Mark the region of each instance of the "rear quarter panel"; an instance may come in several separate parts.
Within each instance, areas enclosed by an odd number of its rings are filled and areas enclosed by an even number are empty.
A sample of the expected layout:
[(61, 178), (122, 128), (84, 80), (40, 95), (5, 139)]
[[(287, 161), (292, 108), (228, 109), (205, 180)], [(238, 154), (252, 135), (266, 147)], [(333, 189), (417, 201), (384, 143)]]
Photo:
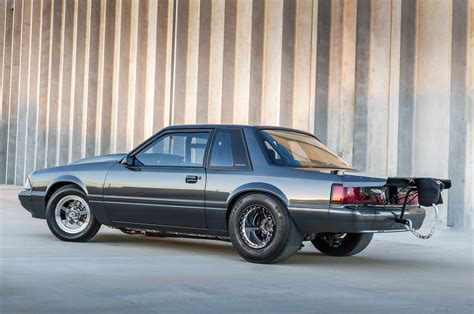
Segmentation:
[(309, 211), (321, 212), (327, 215), (329, 211), (329, 199), (332, 184), (341, 178), (332, 174), (319, 173), (291, 170), (275, 166), (269, 166), (269, 167), (251, 172), (238, 171), (208, 170), (207, 176), (206, 199), (206, 210), (209, 229), (220, 230), (227, 230), (227, 208), (232, 205), (235, 200), (243, 194), (251, 192), (256, 193), (260, 192), (265, 193), (269, 193), (276, 197), (287, 206), (293, 219), (298, 219), (298, 217), (305, 214)]

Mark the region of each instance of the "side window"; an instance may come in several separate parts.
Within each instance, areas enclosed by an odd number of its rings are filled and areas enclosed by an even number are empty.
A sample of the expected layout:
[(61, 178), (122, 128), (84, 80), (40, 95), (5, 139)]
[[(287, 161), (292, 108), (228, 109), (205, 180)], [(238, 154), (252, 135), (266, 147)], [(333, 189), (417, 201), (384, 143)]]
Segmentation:
[(172, 166), (195, 167), (199, 167), (203, 166), (204, 155), (209, 136), (209, 132), (177, 132), (173, 133), (167, 134), (159, 138), (147, 148), (140, 152), (134, 157), (145, 166)]
[(215, 138), (209, 163), (210, 167), (221, 168), (249, 169), (250, 165), (246, 151), (245, 144), (241, 131), (237, 129), (222, 129), (217, 131)]

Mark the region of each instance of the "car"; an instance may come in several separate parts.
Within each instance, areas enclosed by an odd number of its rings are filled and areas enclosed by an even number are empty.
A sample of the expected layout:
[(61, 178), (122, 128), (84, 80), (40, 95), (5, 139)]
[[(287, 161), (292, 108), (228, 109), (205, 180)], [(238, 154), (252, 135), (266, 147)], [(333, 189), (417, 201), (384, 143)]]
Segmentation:
[(313, 134), (289, 128), (239, 125), (183, 125), (166, 127), (128, 153), (89, 157), (64, 165), (34, 171), (27, 177), (24, 188), (19, 194), (20, 203), (36, 218), (45, 219), (52, 233), (61, 240), (78, 242), (91, 240), (103, 224), (130, 234), (141, 233), (146, 235), (200, 237), (230, 241), (237, 252), (247, 261), (258, 263), (276, 263), (288, 259), (302, 247), (303, 241), (310, 241), (320, 252), (332, 256), (351, 256), (364, 250), (377, 232), (415, 231), (421, 227), (425, 217), (425, 207), (442, 202), (441, 191), (451, 186), (450, 181), (428, 178), (405, 178), (366, 174), (358, 172), (324, 145)]

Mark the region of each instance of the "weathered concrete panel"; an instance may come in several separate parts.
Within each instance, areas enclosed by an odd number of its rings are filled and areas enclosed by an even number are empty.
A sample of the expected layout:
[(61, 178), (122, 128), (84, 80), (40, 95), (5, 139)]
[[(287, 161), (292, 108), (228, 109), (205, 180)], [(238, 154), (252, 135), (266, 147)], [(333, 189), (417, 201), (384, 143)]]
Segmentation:
[[(462, 186), (466, 183), (464, 178), (467, 164), (467, 151), (468, 147), (467, 136), (467, 131), (469, 116), (467, 97), (467, 21), (468, 11), (467, 0), (453, 1), (452, 40), (457, 44), (452, 46), (451, 59), (450, 106), (449, 152), (449, 177), (455, 186)], [(465, 193), (469, 193), (466, 189), (461, 188), (452, 190), (449, 197), (447, 223), (450, 226), (461, 226), (465, 224), (463, 210), (466, 205), (465, 198)]]
[[(415, 110), (414, 145), (414, 176), (448, 177), (450, 108), (451, 38), (452, 1), (432, 1), (428, 2), (420, 1), (417, 9), (418, 29), (417, 38), (416, 85)], [(446, 222), (446, 207), (443, 205), (442, 218)]]
[(6, 167), (6, 184), (15, 184), (16, 170), (16, 166), (17, 130), (19, 122), (19, 103), (21, 60), (21, 52), (22, 2), (17, 0), (13, 4), (15, 9), (9, 13), (13, 15), (12, 40), (11, 71), (10, 74), (10, 90), (9, 105), (8, 109), (9, 117), (7, 142), (6, 157), (7, 166)]
[(289, 0), (285, 0), (283, 3), (283, 15), (282, 38), (282, 47), (281, 66), (281, 79), (280, 102), (280, 106), (279, 123), (277, 124), (287, 127), (291, 127), (293, 120), (293, 98), (295, 73), (294, 63), (296, 62), (295, 57), (295, 40), (296, 14), (296, 9), (297, 5), (295, 1)]
[(354, 127), (355, 93), (355, 73), (356, 51), (356, 36), (357, 12), (356, 1), (332, 1), (331, 24), (331, 36), (329, 78), (328, 109), (328, 144), (337, 154), (351, 162), (352, 162), (353, 147), (352, 148)]
[(245, 124), (248, 123), (249, 111), (249, 96), (250, 74), (251, 50), (251, 40), (252, 6), (251, 1), (238, 1), (237, 8), (236, 28), (235, 49), (235, 66), (234, 93), (233, 122)]
[(28, 130), (28, 102), (29, 88), (28, 80), (30, 47), (31, 25), (31, 17), (32, 1), (24, 1), (22, 6), (21, 45), (20, 75), (19, 82), (18, 122), (17, 135), (17, 143), (15, 155), (16, 157), (15, 180), (15, 184), (23, 184), (25, 177), (26, 145), (26, 138)]
[(230, 123), (233, 121), (234, 89), (235, 65), (235, 49), (236, 27), (237, 0), (226, 1), (225, 9), (224, 36), (223, 69), (222, 92), (222, 99), (221, 122), (224, 123)]
[(280, 95), (281, 81), (282, 39), (283, 17), (283, 2), (267, 0), (265, 4), (264, 36), (263, 59), (262, 98), (262, 110), (260, 122), (266, 125), (278, 125), (280, 121)]
[(69, 125), (71, 118), (72, 120), (71, 109), (73, 106), (72, 90), (73, 74), (73, 66), (72, 53), (74, 38), (74, 10), (75, 8), (73, 0), (68, 0), (64, 2), (62, 19), (63, 31), (62, 41), (63, 41), (61, 54), (62, 56), (62, 70), (61, 101), (59, 104), (60, 109), (59, 128), (59, 138), (57, 144), (58, 148), (57, 148), (59, 160), (58, 159), (59, 164), (64, 164), (68, 162), (71, 134), (72, 130)]
[(356, 54), (355, 107), (354, 119), (353, 156), (353, 166), (359, 169), (367, 169), (367, 135), (368, 114), (367, 101), (368, 103), (369, 69), (370, 47), (371, 4), (371, 0), (359, 0), (357, 11), (357, 33)]
[(0, 79), (0, 182), (20, 183), (30, 170), (68, 162), (87, 155), (124, 152), (164, 126), (177, 123), (212, 122), (284, 125), (309, 130), (359, 169), (404, 176), (421, 175), (452, 177), (454, 184), (448, 200), (450, 225), (467, 227), (472, 219), (472, 103), (473, 1), (353, 0), (288, 1), (132, 0), (0, 0), (0, 61), (2, 65)]
[(331, 0), (319, 0), (318, 5), (317, 30), (317, 48), (316, 71), (316, 82), (314, 108), (314, 132), (319, 139), (324, 143), (327, 144), (328, 140), (328, 124), (327, 120), (328, 116), (328, 99), (330, 47), (331, 21)]
[(389, 112), (390, 64), (390, 45), (391, 23), (387, 23), (387, 17), (391, 15), (391, 2), (372, 1), (371, 6), (370, 51), (368, 79), (368, 89), (367, 110), (368, 114), (367, 125), (367, 170), (377, 173), (385, 173), (387, 168), (387, 156)]
[(224, 74), (223, 69), (224, 41), (225, 10), (226, 2), (224, 1), (212, 1), (210, 38), (209, 77), (209, 81), (208, 112), (207, 116), (210, 123), (219, 123), (221, 119), (222, 114), (221, 110), (222, 106), (222, 83)]
[(212, 17), (211, 19), (212, 5), (211, 0), (204, 0), (200, 2), (199, 31), (199, 41), (198, 68), (199, 70), (197, 84), (197, 106), (196, 123), (205, 123), (208, 119), (209, 88), (210, 68), (210, 41), (211, 25)]
[(412, 176), (413, 137), (414, 119), (415, 81), (416, 40), (416, 1), (404, 0), (402, 2), (400, 50), (400, 73), (399, 102), (398, 151), (397, 166), (398, 174), (404, 176)]
[(261, 119), (262, 93), (263, 62), (263, 42), (264, 27), (265, 5), (265, 1), (252, 1), (252, 10), (251, 55), (250, 89), (249, 102), (249, 124), (255, 124), (259, 123)]

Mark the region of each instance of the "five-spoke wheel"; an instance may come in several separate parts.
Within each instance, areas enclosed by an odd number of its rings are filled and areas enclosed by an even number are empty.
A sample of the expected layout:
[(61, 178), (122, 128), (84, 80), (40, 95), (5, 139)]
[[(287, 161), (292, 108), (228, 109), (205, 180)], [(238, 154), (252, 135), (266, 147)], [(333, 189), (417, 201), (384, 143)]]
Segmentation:
[(52, 233), (58, 238), (65, 241), (72, 241), (81, 242), (89, 240), (98, 232), (100, 225), (91, 212), (85, 193), (78, 187), (71, 185), (67, 185), (55, 191), (48, 201), (46, 211), (46, 217), (48, 225)]
[(55, 219), (58, 226), (64, 231), (71, 234), (75, 234), (80, 232), (84, 230), (89, 223), (91, 216), (89, 205), (87, 203), (84, 199), (78, 196), (74, 195), (67, 195), (60, 200), (57, 204), (55, 208)]

